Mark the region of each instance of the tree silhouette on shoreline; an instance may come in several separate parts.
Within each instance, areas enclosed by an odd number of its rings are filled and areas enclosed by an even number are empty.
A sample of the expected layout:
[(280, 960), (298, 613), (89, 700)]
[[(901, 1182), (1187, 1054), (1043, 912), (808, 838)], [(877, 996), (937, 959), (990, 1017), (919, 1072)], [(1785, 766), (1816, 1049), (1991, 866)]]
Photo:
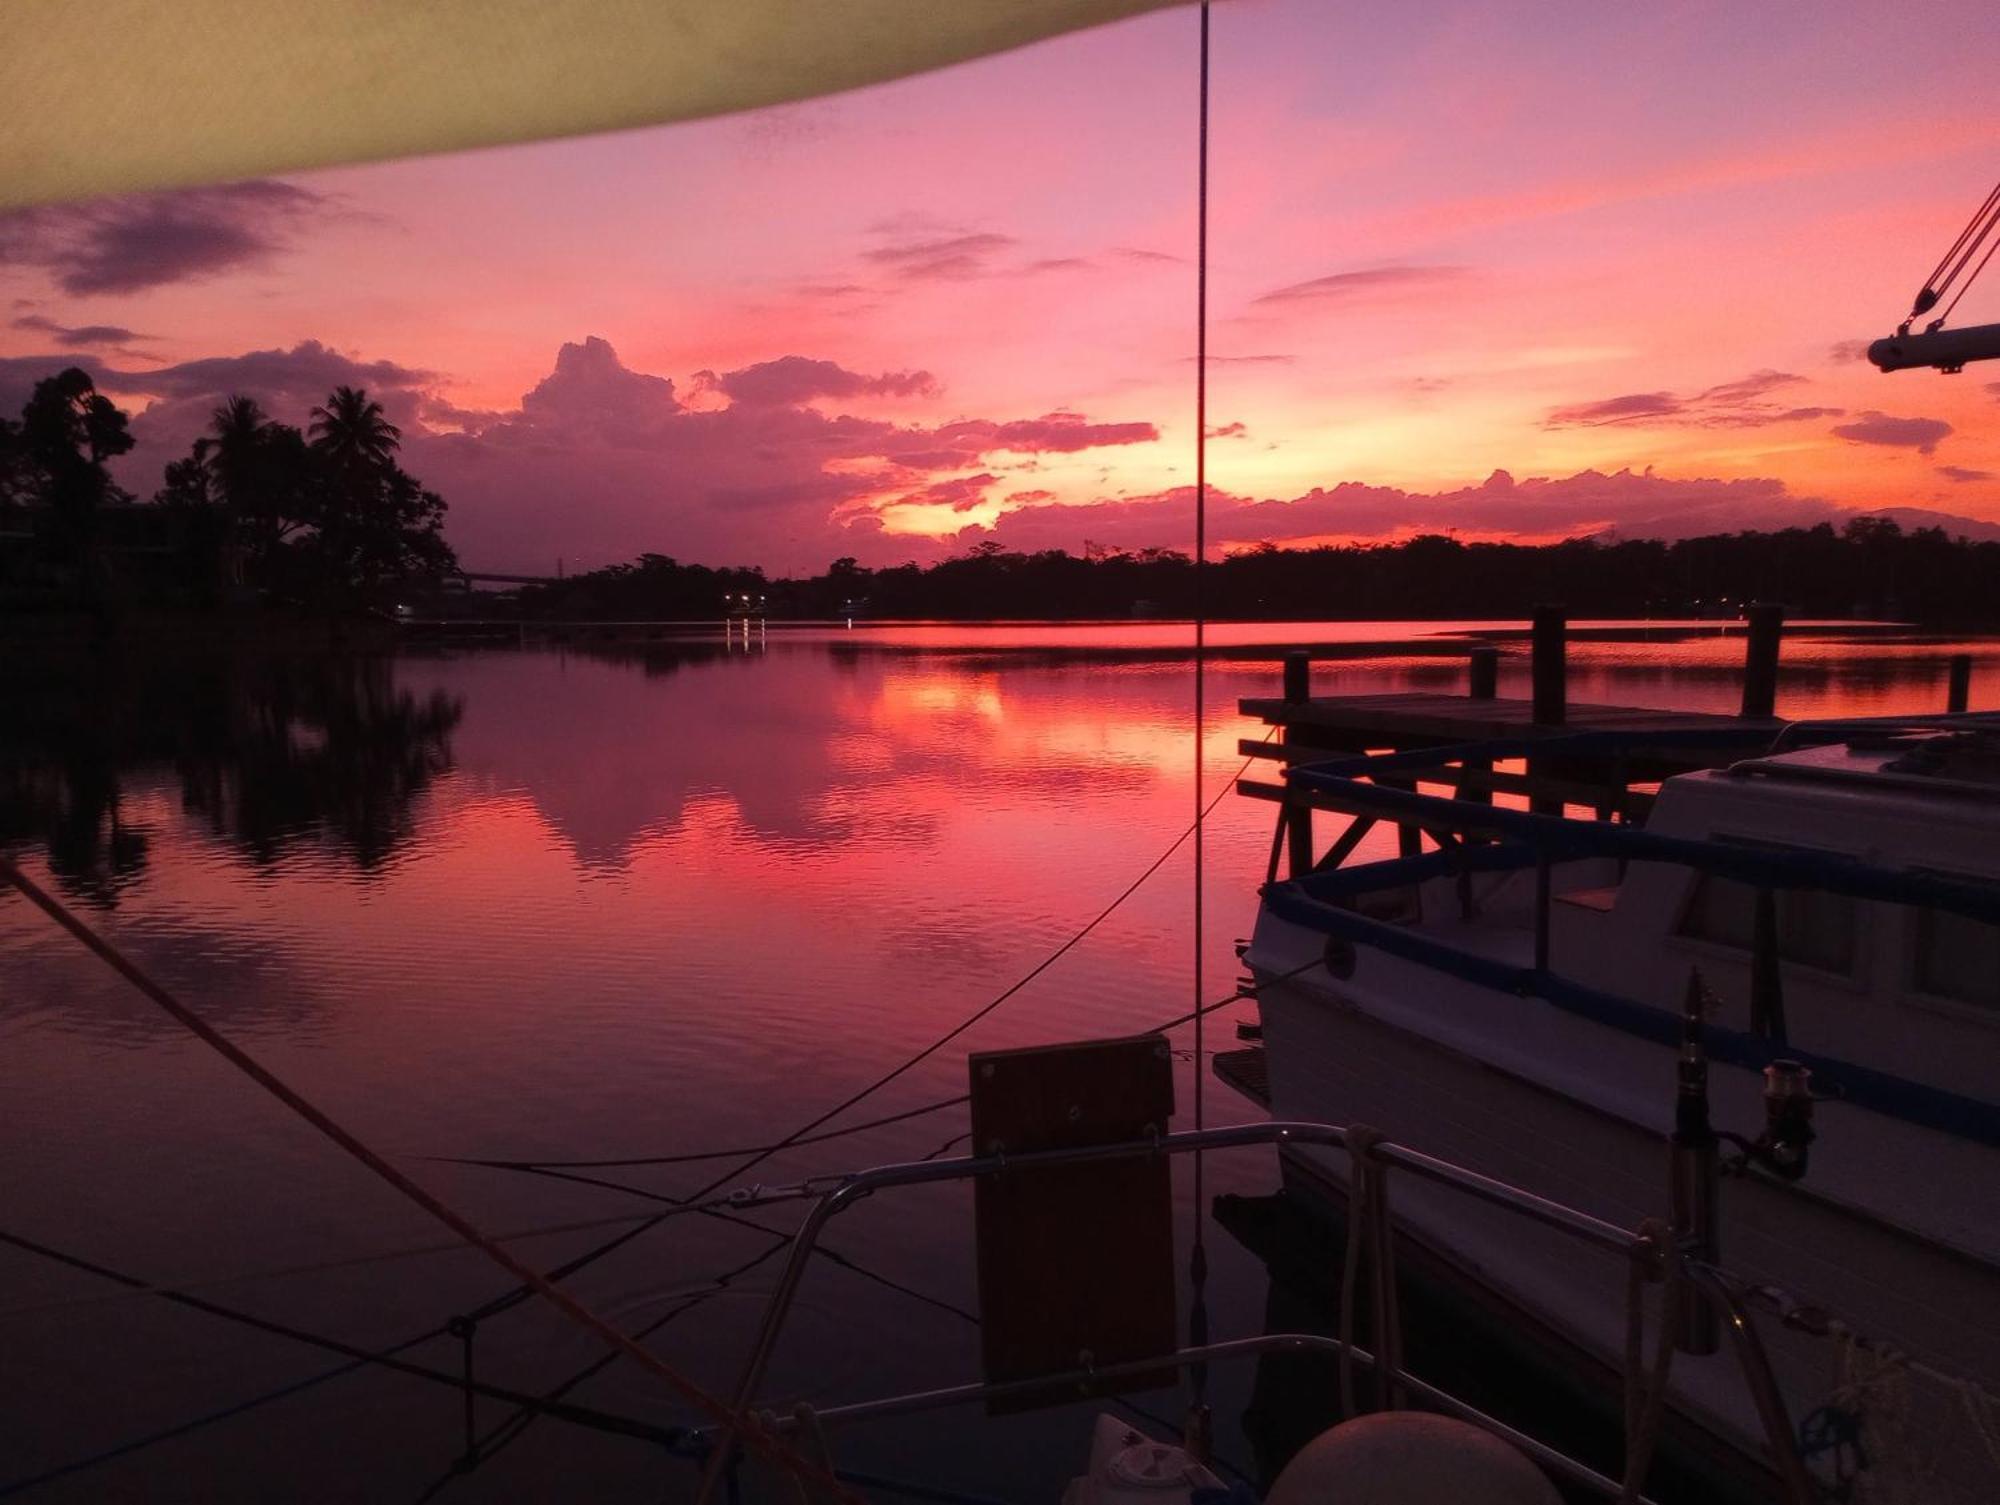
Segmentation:
[[(400, 432), (366, 391), (342, 385), (310, 413), (311, 432), (273, 420), (251, 396), (233, 395), (212, 410), (209, 423), (184, 457), (168, 463), (151, 507), (140, 507), (112, 481), (106, 462), (133, 447), (127, 415), (98, 391), (84, 369), (72, 367), (37, 383), (17, 422), (0, 418), (0, 506), (16, 519), (10, 536), (33, 539), (29, 550), (11, 550), (0, 578), (12, 575), (16, 584), (67, 576), (71, 594), (91, 601), (104, 597), (101, 553), (123, 542), (131, 574), (159, 573), (150, 556), (171, 556), (178, 578), (166, 584), (195, 604), (212, 605), (240, 588), (253, 587), (332, 608), (370, 601), (392, 583), (415, 577), (437, 578), (457, 568), (455, 556), (442, 534), (446, 502), (400, 467)], [(105, 518), (115, 504), (121, 514), (117, 537), (104, 534)], [(127, 593), (139, 592), (143, 580), (120, 580)]]

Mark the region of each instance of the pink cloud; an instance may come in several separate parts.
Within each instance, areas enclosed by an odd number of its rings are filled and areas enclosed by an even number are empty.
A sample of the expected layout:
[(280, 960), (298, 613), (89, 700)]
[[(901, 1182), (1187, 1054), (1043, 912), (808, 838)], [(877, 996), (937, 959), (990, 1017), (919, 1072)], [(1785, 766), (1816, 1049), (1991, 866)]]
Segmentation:
[(1397, 265), (1332, 274), (1274, 289), (1251, 300), (1256, 305), (1310, 303), (1345, 303), (1420, 292), (1439, 288), (1462, 280), (1468, 274), (1466, 267), (1449, 265)]
[(864, 258), (896, 276), (912, 280), (964, 280), (988, 273), (993, 257), (1017, 244), (1013, 236), (984, 232), (903, 241), (864, 252)]
[(1831, 431), (1836, 436), (1852, 442), (1883, 446), (1912, 448), (1922, 455), (1931, 455), (1939, 442), (1953, 433), (1952, 425), (1942, 420), (1920, 417), (1906, 418), (1889, 416), (1878, 411), (1869, 411), (1860, 415), (1855, 421), (1835, 426)]
[[(1254, 499), (1211, 488), (1208, 512), (1208, 535), (1222, 548), (1264, 542), (1386, 538), (1430, 530), (1547, 539), (1614, 531), (1625, 536), (1675, 538), (1742, 530), (1836, 522), (1851, 514), (1821, 498), (1795, 496), (1777, 479), (1676, 478), (1626, 470), (1612, 473), (1587, 470), (1567, 477), (1518, 479), (1498, 470), (1477, 486), (1428, 493), (1347, 481), (1286, 499)], [(1081, 536), (1125, 547), (1184, 546), (1192, 534), (1193, 490), (1185, 487), (1154, 495), (1073, 506), (1039, 503), (1004, 514), (991, 529), (967, 529), (960, 541), (991, 537), (1014, 549), (1078, 548)]]
[(1091, 448), (1148, 442), (1159, 438), (1158, 428), (1150, 422), (1091, 423), (1081, 414), (1061, 410), (1036, 419), (999, 423), (989, 420), (967, 420), (940, 426), (935, 437), (973, 453), (1007, 450), (1019, 452), (1072, 452)]
[(1825, 406), (1785, 406), (1765, 400), (1774, 394), (1806, 383), (1806, 378), (1792, 373), (1764, 370), (1730, 382), (1721, 383), (1685, 397), (1666, 391), (1637, 393), (1557, 407), (1548, 413), (1543, 426), (1551, 429), (1618, 425), (1744, 428), (1841, 416), (1844, 410)]
[(562, 348), (553, 371), (511, 412), (483, 415), (453, 411), (457, 434), (419, 428), (408, 443), (414, 469), (453, 503), (449, 532), (464, 559), (491, 567), (545, 567), (559, 553), (576, 562), (603, 563), (651, 550), (709, 562), (751, 561), (781, 570), (820, 568), (833, 553), (931, 550), (924, 539), (881, 540), (880, 510), (904, 506), (942, 506), (963, 512), (982, 504), (998, 478), (980, 465), (989, 452), (1078, 451), (1157, 438), (1151, 423), (1098, 423), (1069, 411), (1023, 420), (964, 419), (935, 428), (827, 411), (813, 404), (829, 398), (933, 393), (936, 379), (922, 371), (867, 375), (824, 360), (789, 356), (698, 379), (697, 388), (731, 399), (725, 407), (681, 403), (671, 379), (628, 369), (607, 341), (594, 337)]
[(886, 373), (871, 377), (843, 368), (833, 361), (787, 356), (755, 364), (712, 379), (713, 386), (738, 403), (757, 405), (796, 405), (820, 398), (850, 398), (862, 396), (929, 397), (940, 394), (939, 382), (927, 371), (918, 370)]

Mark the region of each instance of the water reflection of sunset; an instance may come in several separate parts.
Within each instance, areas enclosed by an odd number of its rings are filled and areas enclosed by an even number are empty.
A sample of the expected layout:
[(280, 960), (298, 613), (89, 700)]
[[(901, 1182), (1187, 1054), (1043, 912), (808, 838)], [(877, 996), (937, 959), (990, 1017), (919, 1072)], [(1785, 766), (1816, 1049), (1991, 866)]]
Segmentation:
[[(237, 809), (230, 762), (179, 766), (156, 736), (97, 742), (93, 770), (144, 860), (101, 892), (100, 920), (136, 957), (320, 1101), (402, 1155), (494, 1227), (629, 1207), (619, 1194), (446, 1170), (417, 1158), (437, 1154), (616, 1155), (762, 1141), (775, 1123), (802, 1121), (955, 1024), (1071, 936), (1185, 830), (1192, 801), (1192, 697), (1178, 623), (996, 645), (993, 632), (921, 629), (933, 643), (774, 635), (763, 653), (725, 655), (711, 645), (402, 658), (362, 704), (459, 705), (444, 761), (414, 787), (395, 736), (423, 736), (420, 722), (390, 718), (378, 782), (342, 786), (349, 808), (302, 800), (281, 844), (261, 855), (208, 811)], [(217, 1229), (231, 1229), (238, 1268), (341, 1258), (425, 1236), (177, 1036), (21, 904), (0, 900), (0, 938), (12, 960), (0, 1009), (0, 1084), (31, 1148), (7, 1169), (9, 1202), (36, 1210), (50, 1239), (109, 1249), (161, 1276), (213, 1269)], [(1181, 1013), (1189, 1004), (1190, 857), (1185, 848), (1087, 941), (989, 1020), (899, 1080), (878, 1106), (885, 1114), (962, 1092), (964, 1050), (1128, 1031)], [(1945, 642), (1804, 634), (1788, 645), (1779, 708), (1790, 714), (1932, 708), (1941, 701)], [(1711, 626), (1686, 636), (1572, 643), (1572, 699), (1732, 707), (1742, 634)], [(1208, 830), (1206, 997), (1228, 992), (1271, 842), (1270, 807), (1224, 796)], [(1330, 657), (1313, 671), (1320, 693), (1463, 688), (1465, 643), (1401, 624), (1286, 625), (1278, 643), (1373, 639), (1380, 657)], [(269, 1290), (274, 1311), (307, 1302), (328, 1321), (380, 1336), (462, 1300), (477, 1280), (447, 1261)], [(843, 1251), (948, 1299), (971, 1301), (955, 1203), (918, 1217), (854, 1222)], [(602, 1273), (600, 1296), (635, 1301), (756, 1252), (739, 1231), (675, 1225)], [(929, 1154), (962, 1125), (942, 1114), (787, 1155), (773, 1177)], [(1210, 665), (1206, 789), (1221, 794), (1238, 762), (1236, 696), (1274, 691), (1276, 663), (1247, 658)], [(149, 1347), (133, 1405), (174, 1416), (197, 1396), (226, 1401), (238, 1372), (185, 1370)], [(79, 1416), (106, 1416), (95, 1376), (9, 1402), (42, 1433), (83, 1449)], [(63, 737), (23, 742), (22, 729), (83, 725), (48, 697), (0, 737), (18, 786), (59, 777)], [(933, 1353), (954, 1344), (858, 1283), (836, 1297)], [(740, 1352), (741, 1302), (667, 1344), (678, 1357)], [(496, 1340), (495, 1359), (533, 1373), (554, 1333), (530, 1320)], [(53, 1354), (71, 1337), (0, 1313), (10, 1351)], [(190, 808), (183, 775), (221, 766), (229, 800)], [(1974, 698), (1988, 698), (2000, 672), (2000, 643), (1977, 641)], [(80, 1294), (38, 1272), (18, 1283), (22, 1303)], [(1504, 640), (1502, 694), (1525, 686), (1524, 644)], [(360, 1401), (340, 1426), (369, 1437), (377, 1410)], [(353, 829), (401, 832), (384, 852), (349, 841)], [(649, 1179), (663, 1193), (700, 1184), (685, 1167)], [(588, 1478), (621, 1480), (620, 1458), (590, 1456)], [(294, 1355), (258, 1353), (282, 1379)], [(1210, 1116), (1248, 1110), (1211, 1094)], [(30, 870), (49, 865), (29, 835)]]

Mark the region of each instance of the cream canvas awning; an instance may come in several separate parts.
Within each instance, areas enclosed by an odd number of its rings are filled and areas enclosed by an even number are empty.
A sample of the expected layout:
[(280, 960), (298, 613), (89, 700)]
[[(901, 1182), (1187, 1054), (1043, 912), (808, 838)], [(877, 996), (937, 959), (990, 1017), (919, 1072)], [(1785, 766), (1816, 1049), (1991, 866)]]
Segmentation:
[(0, 208), (655, 124), (811, 97), (940, 67), (1167, 5), (1180, 0), (332, 0), (13, 0), (0, 47)]

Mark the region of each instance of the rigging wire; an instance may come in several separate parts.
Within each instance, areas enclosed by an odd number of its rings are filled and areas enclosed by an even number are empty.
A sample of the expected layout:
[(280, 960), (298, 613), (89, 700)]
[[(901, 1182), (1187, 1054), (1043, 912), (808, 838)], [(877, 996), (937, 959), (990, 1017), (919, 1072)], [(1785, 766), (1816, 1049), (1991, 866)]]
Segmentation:
[(775, 1154), (779, 1150), (817, 1144), (920, 1117), (969, 1102), (969, 1094), (962, 1094), (820, 1134), (799, 1136), (769, 1144), (668, 1155), (589, 1159), (500, 1159), (442, 1156), (422, 1157), (436, 1162), (495, 1169), (587, 1169), (660, 1166), (697, 1163), (711, 1160)]
[[(664, 1216), (711, 1209), (738, 1209), (820, 1195), (822, 1186), (829, 1190), (841, 1179), (838, 1173), (809, 1178), (797, 1187), (768, 1189), (755, 1185), (737, 1189), (726, 1197), (698, 1206), (679, 1205)], [(622, 1191), (654, 1201), (676, 1202), (672, 1196), (625, 1181), (572, 1174), (558, 1168), (564, 1163), (492, 1160), (463, 1162), (476, 1167), (514, 1173), (545, 1176), (604, 1189)], [(1317, 957), (1265, 981), (1245, 983), (1226, 995), (1173, 1018), (1133, 1032), (1140, 1035), (1165, 1032), (1202, 1019), (1233, 1004), (1258, 997), (1265, 988), (1292, 979), (1323, 964)], [(928, 1105), (897, 1117), (910, 1117), (967, 1102), (960, 1096)], [(961, 1131), (921, 1159), (935, 1160), (970, 1136)], [(626, 1164), (644, 1166), (654, 1162), (643, 1160), (626, 1162), (595, 1162), (610, 1165)], [(1198, 1068), (1205, 1057), (1198, 1046), (1193, 1054)]]
[[(816, 1135), (802, 1130), (767, 1145), (672, 1155), (579, 1159), (554, 1159), (455, 1157), (424, 1157), (431, 1160), (488, 1169), (515, 1171), (616, 1169), (694, 1163), (739, 1155), (751, 1157), (738, 1173), (786, 1149), (820, 1143), (923, 1116), (968, 1102), (970, 1095), (962, 1094)], [(1084, 938), (1158, 870), (1212, 812), (1256, 758), (1244, 757), (1228, 780), (1199, 813), (1198, 818), (1107, 907), (998, 998), (985, 1005), (944, 1037), (848, 1100), (848, 1106), (863, 1099), (984, 1017)], [(1256, 995), (1255, 986), (1183, 1014), (1137, 1033), (1159, 1032), (1202, 1019), (1209, 1012)], [(815, 1126), (842, 1110), (836, 1108), (816, 1121)], [(1277, 730), (1273, 727), (1259, 741), (1268, 743)], [(1203, 1043), (1197, 1039), (1196, 1056), (1203, 1054)]]
[[(1192, 921), (1193, 941), (1192, 974), (1194, 1040), (1193, 1125), (1197, 1133), (1205, 1127), (1205, 1014), (1202, 1009), (1205, 951), (1205, 813), (1204, 764), (1206, 711), (1206, 560), (1207, 338), (1210, 67), (1210, 4), (1203, 0), (1199, 9), (1197, 169), (1195, 424), (1195, 478), (1193, 784), (1194, 821)], [(1190, 1347), (1207, 1345), (1204, 1158), (1199, 1149), (1193, 1156), (1189, 1334)], [(1207, 1455), (1207, 1365), (1198, 1363), (1191, 1370), (1190, 1440), (1198, 1457)]]
[[(127, 1289), (105, 1300), (160, 1299), (312, 1347), (351, 1356), (349, 1362), (148, 1435), (123, 1442), (31, 1477), (0, 1484), (1, 1499), (231, 1418), (372, 1365), (461, 1390), (468, 1384), (462, 1376), (396, 1358), (403, 1352), (448, 1331), (443, 1325), (388, 1349), (374, 1351), (195, 1296), (198, 1286), (157, 1284), (1, 1229), (0, 1242), (110, 1281)], [(482, 1460), (525, 1428), (524, 1416), (547, 1414), (579, 1426), (672, 1443), (677, 1434), (607, 1412), (485, 1384), (472, 1386), (481, 1396), (513, 1402), (522, 1408), (509, 1422), (515, 1429), (496, 1443), (499, 1426), (487, 1434)], [(1261, 989), (1292, 979), (1320, 964), (1317, 958), (1263, 982), (1249, 984), (1196, 1010), (1153, 1025), (1143, 1033), (1165, 1032), (1259, 994)], [(464, 1248), (454, 1243), (231, 1276), (230, 1282), (297, 1274)], [(880, 1274), (823, 1245), (814, 1251), (860, 1276), (955, 1315), (977, 1321), (975, 1314)], [(730, 1281), (769, 1259), (787, 1240), (776, 1243), (749, 1264), (721, 1276), (635, 1336), (647, 1337), (685, 1311), (718, 1294)], [(639, 1218), (655, 1223), (673, 1214), (629, 1214), (524, 1230), (503, 1237), (520, 1238), (626, 1222)], [(706, 1213), (736, 1225), (774, 1233), (762, 1225), (730, 1214), (745, 1205), (734, 1195), (683, 1210)], [(943, 1157), (970, 1136), (960, 1132), (921, 1158), (927, 1161)], [(784, 1196), (770, 1195), (766, 1201), (801, 1199), (819, 1194), (802, 1188)], [(1120, 1401), (1148, 1420), (1161, 1420), (1142, 1408)], [(933, 1110), (956, 1104), (952, 1100), (928, 1106)], [(494, 1168), (517, 1169), (513, 1163), (497, 1162)]]
[[(675, 1435), (671, 1430), (586, 1407), (571, 1406), (501, 1386), (493, 1385), (400, 1357), (405, 1351), (445, 1332), (443, 1326), (383, 1350), (373, 1350), (180, 1290), (156, 1288), (138, 1277), (88, 1258), (0, 1229), (0, 1243), (173, 1304), (241, 1326), (343, 1356), (353, 1361), (263, 1397), (272, 1400), (364, 1367), (378, 1367), (461, 1390), (469, 1387), (480, 1395), (531, 1408), (573, 1423), (661, 1441)], [(0, 1485), (0, 1497), (15, 1494), (67, 1473), (133, 1450), (135, 1445), (123, 1446), (50, 1472)], [(159, 1442), (248, 1409), (262, 1400), (240, 1404), (155, 1437)]]
[[(1000, 994), (987, 1002), (935, 1041), (798, 1130), (778, 1141), (737, 1151), (704, 1151), (678, 1155), (585, 1159), (426, 1157), (447, 1162), (496, 1169), (594, 1169), (689, 1163), (729, 1157), (739, 1152), (749, 1158), (725, 1179), (731, 1179), (783, 1150), (829, 1141), (968, 1102), (965, 1094), (820, 1134), (813, 1131), (881, 1089), (995, 1011), (1083, 941), (1159, 871), (1201, 826), (1256, 758), (1245, 756), (1229, 779), (1164, 850), (1106, 906)], [(1154, 1030), (1198, 1019), (1200, 1008)], [(716, 1182), (693, 1194), (696, 1198), (715, 1190)], [(1259, 742), (1269, 743), (1277, 728), (1268, 729)]]
[(1935, 329), (1942, 324), (2000, 247), (2000, 240), (1987, 250), (1968, 277), (1963, 274), (1981, 247), (2000, 225), (2000, 183), (1996, 183), (1925, 281), (1913, 304), (1905, 325), (1933, 309), (1957, 283), (1957, 293), (1930, 328)]
[[(767, 1146), (693, 1193), (689, 1200), (699, 1199), (781, 1151), (793, 1147), (834, 1118), (881, 1089), (987, 1017), (1084, 940), (1156, 873), (1202, 825), (1229, 788), (1227, 784), (1147, 867), (1106, 906), (1009, 987), (930, 1044), (775, 1144)], [(562, 1280), (643, 1234), (674, 1213), (671, 1207), (549, 1272), (552, 1279)], [(526, 1297), (519, 1289), (480, 1307), (472, 1315), (476, 1321), (506, 1310)], [(550, 1393), (561, 1395), (611, 1362), (607, 1356)], [(1246, 757), (1238, 771), (1247, 769), (1252, 759)], [(1264, 742), (1275, 734), (1275, 726), (1266, 732)], [(1200, 1018), (1199, 1006), (1187, 1019)], [(531, 1422), (522, 1420), (522, 1430)]]
[[(843, 1137), (955, 1106), (968, 1100), (962, 1095), (820, 1135), (812, 1132), (899, 1077), (997, 1009), (1089, 936), (1167, 863), (1191, 835), (1199, 841), (1204, 821), (1254, 759), (1246, 757), (1229, 780), (1206, 805), (1198, 804), (1196, 818), (1112, 901), (1008, 988), (927, 1047), (782, 1140), (744, 1152), (747, 1157), (739, 1167), (663, 1211), (548, 1225), (486, 1239), (476, 1246), (486, 1253), (499, 1243), (539, 1235), (628, 1223), (620, 1234), (547, 1272), (543, 1278), (552, 1286), (676, 1215), (743, 1205), (741, 1191), (705, 1204), (702, 1200), (724, 1183), (782, 1150)], [(229, 1320), (247, 1323), (270, 1333), (348, 1355), (353, 1362), (284, 1390), (288, 1394), (374, 1363), (463, 1388), (466, 1380), (399, 1359), (399, 1354), (449, 1332), (451, 1324), (440, 1324), (384, 1349), (368, 1350), (198, 1298), (183, 1290), (164, 1289), (0, 1231), (0, 1239), (98, 1273), (130, 1288), (133, 1295), (156, 1295)], [(235, 1063), (248, 1062), (254, 1078), (288, 1102), (289, 1090), (140, 973), (137, 968), (32, 883), (14, 864), (0, 857), (0, 881), (11, 883), (154, 1001), (161, 1004), (207, 1042), (222, 1041), (218, 1048)], [(577, 1408), (562, 1406), (559, 1398), (574, 1386), (568, 1383), (541, 1398), (484, 1384), (473, 1386), (479, 1393), (509, 1401), (518, 1408), (510, 1422), (524, 1426), (538, 1414), (554, 1414), (563, 1419), (578, 1420)], [(229, 1277), (231, 1282), (445, 1252), (463, 1245), (448, 1243), (299, 1267)], [(1255, 989), (1238, 992), (1151, 1028), (1161, 1032), (1193, 1021), (1198, 1027), (1207, 1013), (1254, 995)], [(675, 1156), (599, 1161), (596, 1165), (691, 1163), (734, 1156), (734, 1151), (722, 1150)], [(470, 1313), (473, 1322), (508, 1309), (537, 1289), (526, 1281)], [(461, 1163), (513, 1170), (556, 1169), (562, 1162), (493, 1162), (465, 1159)], [(664, 1319), (631, 1336), (634, 1344), (664, 1324)], [(944, 1154), (965, 1136), (957, 1135), (926, 1158)], [(594, 1374), (617, 1356), (610, 1352), (588, 1371)], [(1198, 1040), (1196, 1054), (1198, 1081), (1205, 1050)], [(1260, 739), (1268, 742), (1275, 728)], [(426, 1157), (445, 1161), (458, 1157)]]
[(747, 1444), (786, 1472), (829, 1489), (836, 1498), (853, 1501), (857, 1498), (823, 1465), (810, 1459), (754, 1419), (740, 1416), (556, 1284), (552, 1278), (519, 1259), (448, 1204), (410, 1178), (181, 1001), (5, 857), (0, 857), (0, 876), (154, 1004), (367, 1170), (484, 1254), (577, 1325), (625, 1355), (703, 1413), (734, 1425)]

